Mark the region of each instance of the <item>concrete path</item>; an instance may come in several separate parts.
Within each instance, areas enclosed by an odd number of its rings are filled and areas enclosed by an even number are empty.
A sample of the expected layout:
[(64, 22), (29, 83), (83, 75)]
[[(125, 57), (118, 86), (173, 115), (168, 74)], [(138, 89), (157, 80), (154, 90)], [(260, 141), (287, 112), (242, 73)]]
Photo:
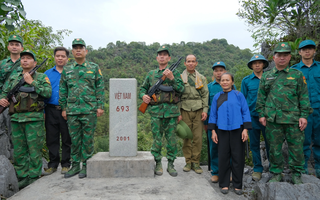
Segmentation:
[(184, 158), (180, 157), (175, 161), (175, 168), (178, 172), (178, 177), (172, 177), (166, 172), (167, 164), (167, 159), (162, 160), (164, 170), (164, 174), (161, 176), (156, 176), (153, 178), (115, 178), (105, 179), (107, 178), (91, 179), (87, 178), (79, 179), (78, 176), (66, 179), (60, 173), (60, 169), (52, 175), (43, 177), (8, 199), (13, 200), (26, 200), (30, 199), (35, 200), (89, 200), (154, 200), (162, 199), (164, 200), (171, 199), (178, 200), (197, 199), (202, 200), (209, 199), (213, 199), (217, 200), (222, 199), (246, 199), (244, 195), (240, 196), (231, 191), (226, 195), (221, 194), (217, 183), (211, 183), (210, 179), (211, 175), (207, 170), (206, 166), (202, 167), (204, 171), (202, 175), (197, 174), (193, 171), (187, 172), (183, 172), (183, 168), (185, 164)]

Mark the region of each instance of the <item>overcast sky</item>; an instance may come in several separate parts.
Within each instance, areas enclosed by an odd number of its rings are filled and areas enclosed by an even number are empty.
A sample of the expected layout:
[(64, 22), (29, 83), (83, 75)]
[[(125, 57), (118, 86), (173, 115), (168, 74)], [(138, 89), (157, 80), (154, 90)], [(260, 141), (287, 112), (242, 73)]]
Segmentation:
[(157, 42), (164, 44), (168, 44), (184, 42), (201, 42), (224, 38), (230, 43), (242, 49), (248, 48), (253, 50), (253, 39), (250, 37), (251, 33), (247, 31), (248, 27), (246, 26), (244, 21), (239, 19), (236, 14), (240, 6), (237, 0), (163, 0), (159, 1), (149, 0), (40, 0), (22, 0), (23, 4), (27, 13), (27, 19), (34, 19), (42, 21), (45, 26), (51, 26), (54, 30), (69, 29), (73, 33), (69, 36), (65, 37), (64, 44), (67, 47), (71, 47), (71, 43), (74, 38), (83, 38), (88, 45), (92, 45), (96, 49), (100, 47), (104, 47), (111, 42), (115, 43), (119, 40), (128, 43), (133, 41), (150, 43)]

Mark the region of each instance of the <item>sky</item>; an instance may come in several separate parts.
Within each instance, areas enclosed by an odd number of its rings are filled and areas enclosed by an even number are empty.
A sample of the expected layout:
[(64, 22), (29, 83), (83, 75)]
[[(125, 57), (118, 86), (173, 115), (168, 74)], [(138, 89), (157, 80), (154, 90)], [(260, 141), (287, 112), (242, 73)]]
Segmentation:
[(22, 0), (27, 15), (27, 19), (40, 20), (46, 26), (50, 26), (55, 30), (67, 29), (73, 31), (70, 35), (65, 37), (63, 41), (65, 47), (71, 47), (72, 40), (76, 38), (83, 38), (87, 45), (91, 45), (95, 49), (106, 47), (109, 42), (123, 41), (128, 44), (133, 41), (138, 42), (144, 42), (148, 45), (157, 42), (161, 44), (168, 44), (184, 42), (203, 42), (212, 40), (225, 38), (228, 42), (242, 49), (248, 48), (252, 50), (254, 42), (248, 29), (244, 21), (239, 19), (236, 14), (240, 7), (238, 0), (163, 0), (159, 1), (149, 0), (64, 0)]

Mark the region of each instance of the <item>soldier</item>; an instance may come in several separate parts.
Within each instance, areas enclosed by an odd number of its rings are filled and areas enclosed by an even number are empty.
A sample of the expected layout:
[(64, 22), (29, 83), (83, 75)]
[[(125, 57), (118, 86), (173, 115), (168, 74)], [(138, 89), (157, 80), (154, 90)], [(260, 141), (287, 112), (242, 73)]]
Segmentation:
[(314, 56), (316, 52), (316, 44), (311, 40), (306, 40), (301, 42), (299, 46), (299, 53), (302, 59), (301, 62), (291, 67), (300, 70), (303, 74), (307, 83), (309, 94), (309, 98), (313, 112), (308, 118), (308, 124), (305, 130), (305, 138), (303, 146), (304, 152), (305, 162), (304, 169), (308, 175), (308, 162), (311, 153), (310, 146), (312, 143), (313, 154), (315, 162), (315, 166), (316, 176), (320, 178), (320, 120), (320, 68), (320, 62), (314, 60)]
[(185, 89), (181, 97), (181, 106), (180, 110), (181, 114), (178, 118), (178, 121), (183, 120), (189, 127), (192, 131), (193, 135), (193, 139), (184, 139), (183, 144), (182, 150), (186, 161), (186, 164), (182, 171), (189, 172), (192, 168), (196, 173), (201, 174), (203, 171), (199, 165), (202, 145), (202, 137), (203, 125), (202, 121), (206, 120), (207, 116), (208, 108), (208, 90), (206, 78), (202, 75), (195, 69), (198, 63), (196, 57), (193, 55), (188, 55), (185, 59), (184, 66), (185, 64), (186, 68), (181, 75), (182, 81), (183, 79)]
[[(94, 148), (93, 147), (93, 139), (97, 121), (97, 117), (101, 117), (104, 112), (104, 82), (100, 68), (97, 64), (87, 61), (86, 58), (88, 52), (84, 39), (78, 38), (73, 40), (72, 45), (72, 54), (74, 55), (75, 61), (66, 65), (63, 70), (61, 76), (59, 94), (60, 95), (59, 104), (62, 110), (62, 115), (66, 121), (68, 119), (68, 127), (72, 142), (71, 149), (72, 167), (64, 176), (65, 178), (69, 178), (79, 173), (79, 178), (83, 178), (86, 177), (86, 163), (88, 159), (92, 157)], [(82, 168), (80, 171), (80, 163), (82, 161)]]
[[(153, 138), (153, 144), (151, 148), (151, 152), (155, 159), (156, 164), (155, 171), (156, 175), (163, 175), (163, 170), (161, 162), (162, 154), (161, 156), (162, 141), (162, 137), (164, 133), (167, 143), (167, 153), (168, 165), (167, 170), (171, 176), (177, 176), (177, 172), (174, 168), (173, 164), (177, 154), (176, 135), (175, 131), (177, 124), (177, 119), (180, 115), (177, 98), (184, 90), (184, 85), (180, 77), (180, 73), (176, 70), (173, 72), (168, 69), (168, 62), (171, 60), (169, 48), (165, 45), (160, 47), (157, 51), (157, 55), (156, 59), (159, 64), (159, 69), (156, 69), (149, 72), (142, 86), (141, 85), (139, 96), (145, 103), (150, 104), (148, 109), (151, 115), (151, 119)], [(167, 77), (163, 83), (163, 85), (168, 86), (172, 86), (173, 90), (174, 91), (168, 92), (161, 91), (157, 96), (158, 101), (156, 102), (147, 95), (148, 90), (157, 82), (161, 75), (165, 75)]]
[[(41, 150), (43, 145), (44, 131), (44, 118), (43, 114), (44, 104), (43, 99), (51, 97), (51, 87), (49, 79), (45, 74), (36, 72), (31, 76), (28, 72), (34, 68), (37, 64), (35, 55), (32, 51), (26, 50), (21, 53), (21, 66), (23, 71), (12, 75), (6, 83), (3, 92), (0, 96), (0, 105), (6, 107), (10, 105), (9, 112), (11, 115), (12, 137), (14, 148), (14, 165), (19, 182), (19, 189), (25, 187), (38, 179), (41, 174), (42, 168), (42, 155)], [(7, 94), (23, 77), (26, 83), (26, 85), (21, 88), (19, 93), (16, 96), (18, 103), (14, 104), (13, 102), (9, 103), (5, 98)]]
[(304, 171), (303, 145), (304, 137), (303, 131), (307, 125), (307, 118), (312, 111), (309, 100), (307, 86), (305, 81), (302, 72), (288, 67), (291, 57), (291, 48), (287, 42), (281, 42), (275, 46), (273, 59), (275, 63), (275, 67), (271, 70), (263, 74), (261, 79), (258, 93), (258, 97), (256, 105), (256, 110), (259, 115), (259, 122), (264, 126), (266, 126), (267, 140), (270, 146), (269, 158), (270, 164), (270, 172), (274, 174), (269, 182), (279, 182), (282, 178), (281, 174), (283, 170), (284, 160), (282, 154), (282, 145), (285, 138), (287, 142), (289, 154), (289, 164), (292, 175), (292, 182), (295, 184), (302, 184), (301, 175)]
[[(0, 95), (1, 93), (4, 85), (11, 75), (12, 74), (23, 71), (22, 70), (20, 66), (21, 62), (20, 61), (20, 54), (23, 50), (23, 39), (18, 35), (10, 35), (8, 41), (8, 45), (7, 49), (8, 49), (10, 53), (10, 57), (1, 61), (0, 62)], [(7, 108), (4, 112), (0, 114), (0, 136), (6, 133), (9, 140), (9, 144), (10, 144), (9, 148), (12, 152), (13, 146), (11, 136), (11, 128), (10, 117), (8, 114), (8, 110)], [(9, 159), (13, 161), (12, 157), (11, 156), (10, 154)]]
[(61, 116), (62, 112), (61, 107), (59, 104), (59, 84), (63, 68), (66, 64), (68, 62), (69, 50), (63, 47), (57, 47), (54, 51), (54, 58), (56, 65), (52, 68), (46, 71), (45, 73), (48, 77), (51, 83), (52, 89), (52, 95), (50, 99), (45, 99), (46, 104), (45, 109), (46, 143), (49, 150), (49, 155), (50, 161), (48, 164), (48, 169), (45, 170), (44, 175), (49, 175), (55, 172), (60, 162), (60, 133), (61, 135), (62, 150), (61, 167), (61, 173), (64, 174), (69, 170), (70, 165), (71, 139), (68, 130), (67, 121)]
[(269, 63), (264, 56), (260, 55), (254, 55), (248, 63), (248, 67), (254, 72), (252, 74), (245, 77), (242, 81), (241, 87), (241, 91), (246, 99), (249, 107), (252, 125), (252, 129), (249, 132), (250, 144), (250, 148), (252, 152), (253, 163), (254, 165), (252, 177), (253, 180), (258, 181), (261, 179), (261, 175), (263, 170), (263, 167), (261, 163), (260, 146), (260, 132), (263, 135), (265, 142), (266, 149), (268, 158), (269, 158), (269, 146), (266, 138), (265, 131), (265, 127), (259, 121), (259, 116), (255, 109), (256, 104), (259, 85), (263, 73), (263, 69), (267, 68)]

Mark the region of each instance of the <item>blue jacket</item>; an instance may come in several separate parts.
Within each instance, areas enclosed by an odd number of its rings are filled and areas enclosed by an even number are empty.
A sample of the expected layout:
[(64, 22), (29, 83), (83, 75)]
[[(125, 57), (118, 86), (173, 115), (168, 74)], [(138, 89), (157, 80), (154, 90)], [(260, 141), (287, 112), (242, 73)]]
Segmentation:
[(234, 90), (230, 90), (232, 91), (226, 93), (222, 91), (215, 95), (212, 102), (209, 120), (208, 129), (211, 130), (218, 128), (219, 129), (228, 131), (238, 129), (243, 125), (244, 129), (252, 129), (251, 121), (250, 112), (245, 98), (241, 92)]
[(243, 94), (248, 104), (250, 112), (250, 115), (253, 117), (259, 117), (259, 115), (255, 110), (256, 103), (257, 99), (258, 91), (260, 80), (253, 72), (252, 74), (247, 76), (242, 80), (241, 87), (241, 91)]

